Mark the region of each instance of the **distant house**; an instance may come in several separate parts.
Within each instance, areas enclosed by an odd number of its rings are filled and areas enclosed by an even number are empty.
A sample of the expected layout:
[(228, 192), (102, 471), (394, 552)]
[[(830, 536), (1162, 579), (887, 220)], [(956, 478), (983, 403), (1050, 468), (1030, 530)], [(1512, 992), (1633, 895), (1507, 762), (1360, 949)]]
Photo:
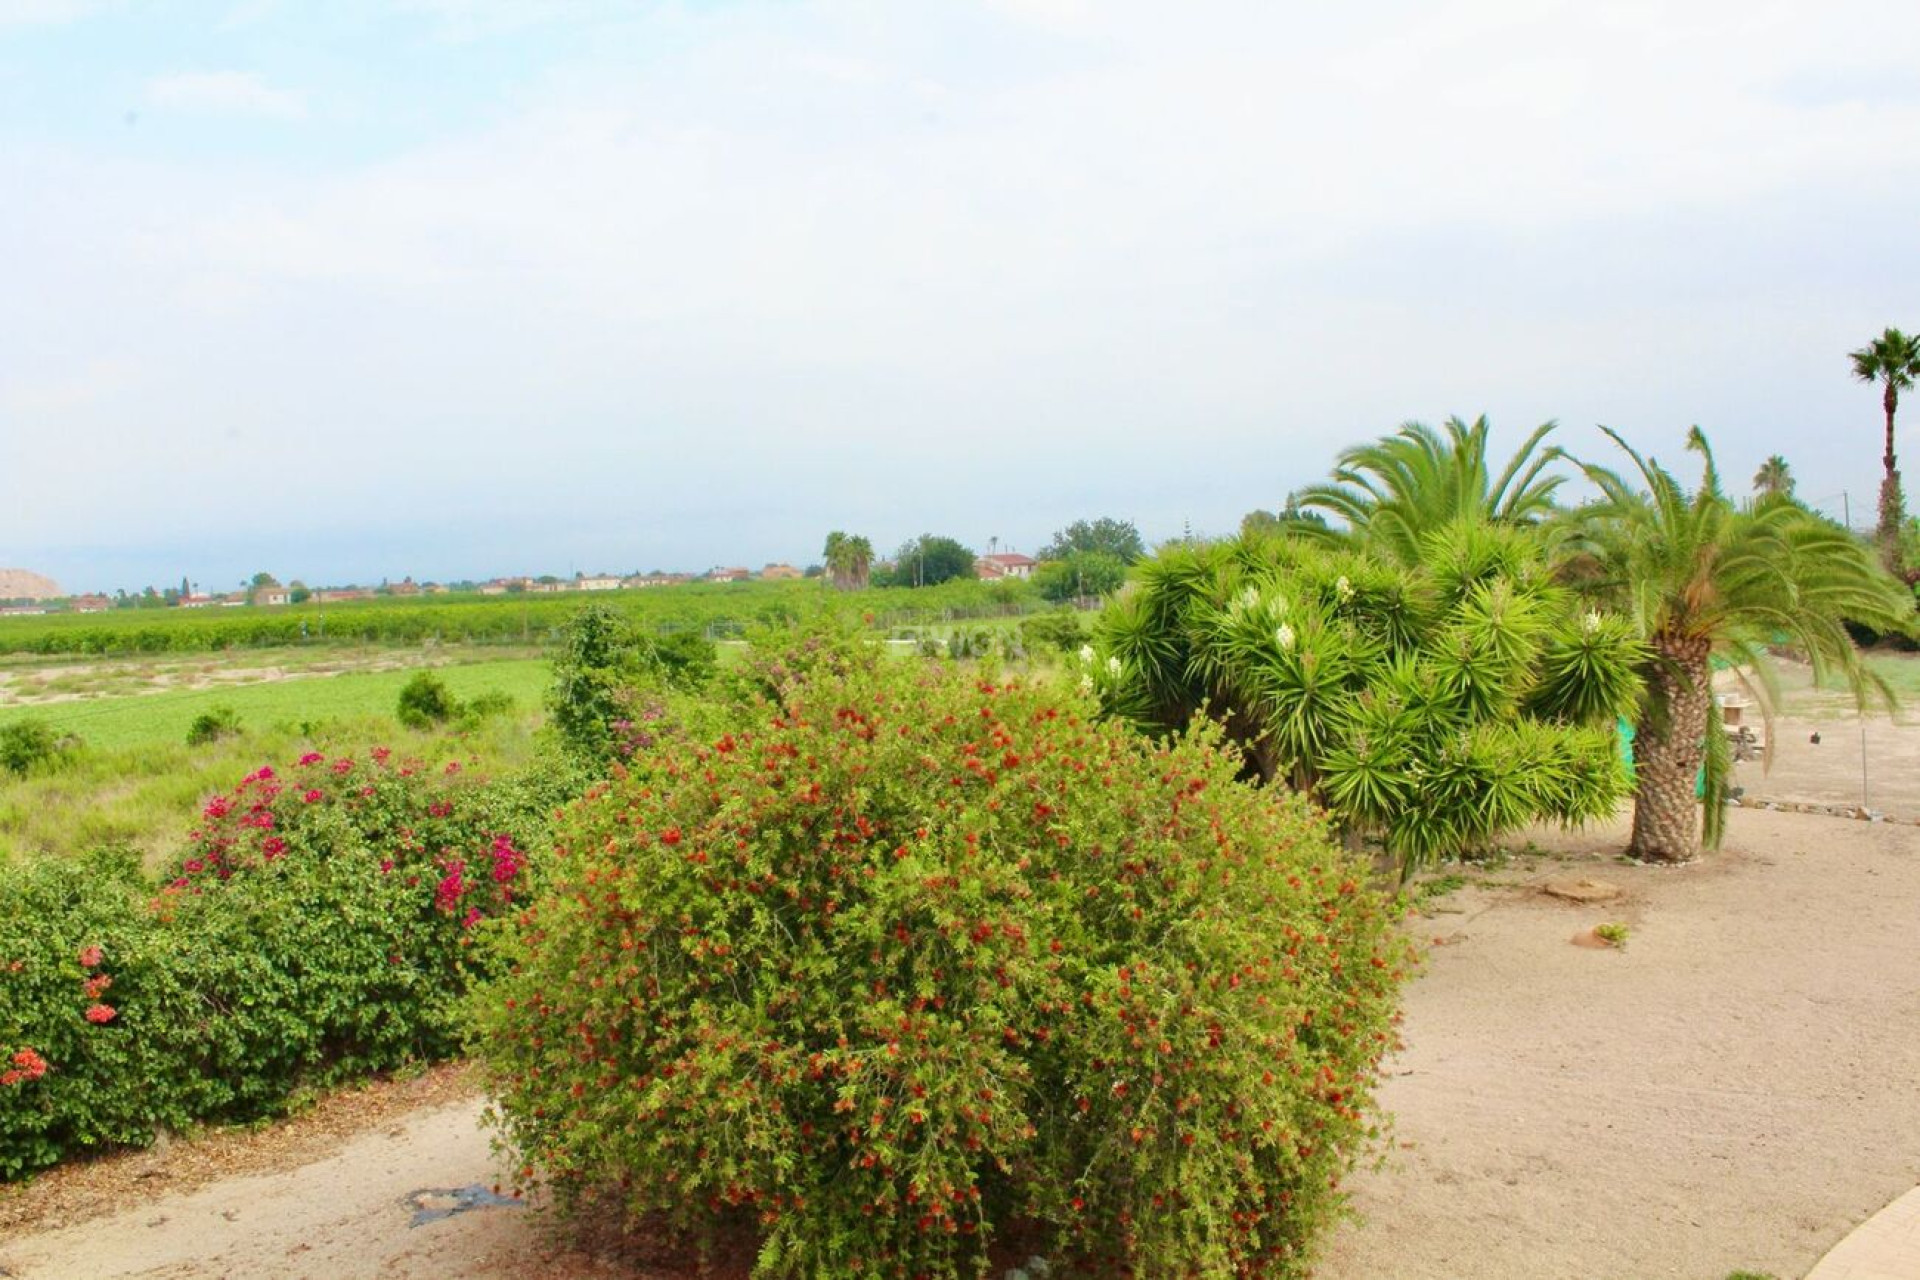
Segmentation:
[(394, 596), (412, 596), (420, 594), (421, 589), (409, 576), (399, 583), (391, 584), (388, 589), (389, 593)]
[(589, 576), (582, 575), (575, 580), (575, 588), (584, 591), (605, 591), (618, 590), (624, 585), (622, 579), (616, 576), (597, 575)]
[(1016, 553), (997, 553), (977, 558), (975, 566), (976, 575), (980, 580), (1030, 579), (1037, 562), (1033, 558)]
[(207, 595), (188, 595), (180, 597), (177, 607), (186, 608), (202, 608), (211, 607), (218, 603), (214, 597)]
[(558, 580), (548, 582), (532, 581), (527, 584), (525, 589), (530, 593), (560, 593), (570, 589), (570, 584)]
[(426, 594), (433, 595), (450, 594), (451, 588), (445, 584), (434, 582), (428, 582), (421, 585), (421, 591)]
[(682, 584), (690, 580), (687, 574), (673, 573), (636, 574), (623, 580), (623, 585), (628, 588), (639, 588), (662, 587)]
[(741, 582), (749, 580), (752, 576), (749, 570), (743, 567), (716, 567), (708, 572), (705, 579), (711, 582)]
[(503, 580), (495, 579), (479, 586), (478, 590), (480, 595), (495, 596), (507, 594), (508, 584)]
[(317, 590), (313, 594), (313, 600), (322, 603), (339, 603), (374, 599), (374, 592), (368, 589), (358, 588), (342, 588)]
[(48, 611), (44, 606), (37, 604), (26, 604), (22, 605), (0, 606), (0, 616), (34, 616), (45, 615)]
[(782, 563), (769, 563), (764, 567), (759, 576), (764, 580), (798, 580), (804, 578), (804, 572), (790, 564)]
[(109, 612), (114, 606), (111, 598), (98, 594), (75, 596), (70, 603), (71, 612), (86, 614)]
[(290, 603), (291, 595), (289, 588), (275, 585), (256, 588), (252, 594), (252, 603), (258, 606), (284, 606)]

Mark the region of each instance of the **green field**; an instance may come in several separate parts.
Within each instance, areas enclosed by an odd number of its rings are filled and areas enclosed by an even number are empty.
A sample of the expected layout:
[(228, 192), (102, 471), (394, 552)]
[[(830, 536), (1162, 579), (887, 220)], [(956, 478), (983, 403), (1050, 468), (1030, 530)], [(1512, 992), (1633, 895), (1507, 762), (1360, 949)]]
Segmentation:
[[(21, 718), (39, 719), (61, 733), (78, 735), (88, 747), (106, 750), (183, 743), (194, 717), (219, 705), (234, 709), (244, 730), (293, 730), (334, 721), (392, 716), (401, 687), (414, 675), (412, 668), (322, 676), (313, 675), (226, 687), (124, 694), (89, 699), (0, 708), (0, 725)], [(549, 664), (543, 659), (513, 659), (434, 668), (455, 695), (464, 702), (484, 693), (505, 693), (523, 713), (537, 710), (549, 679)]]

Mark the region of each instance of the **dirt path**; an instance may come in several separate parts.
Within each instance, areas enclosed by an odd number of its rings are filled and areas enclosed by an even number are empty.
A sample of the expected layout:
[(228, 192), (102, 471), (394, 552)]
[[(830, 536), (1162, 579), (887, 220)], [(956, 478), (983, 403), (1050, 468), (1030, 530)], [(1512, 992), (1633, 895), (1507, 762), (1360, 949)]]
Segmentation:
[[(1617, 831), (1557, 840), (1562, 856), (1520, 862), (1454, 893), (1418, 929), (1445, 940), (1408, 994), (1405, 1052), (1394, 1061), (1384, 1100), (1399, 1116), (1390, 1167), (1358, 1179), (1355, 1200), (1366, 1219), (1335, 1234), (1323, 1280), (1723, 1278), (1738, 1268), (1798, 1278), (1851, 1228), (1920, 1179), (1920, 829), (1743, 809), (1732, 814), (1733, 850), (1699, 867), (1667, 871), (1623, 865), (1595, 851), (1619, 847)], [(318, 1161), (233, 1175), (194, 1189), (144, 1197), (112, 1214), (0, 1236), (0, 1274), (26, 1280), (96, 1277), (657, 1277), (687, 1273), (554, 1249), (532, 1210), (492, 1203), (413, 1225), (418, 1214), (457, 1206), (420, 1193), (490, 1187), (501, 1176), (475, 1123), (479, 1102), (466, 1098), (383, 1119)], [(1541, 895), (1540, 882), (1569, 874), (1607, 879), (1628, 891), (1621, 903), (1580, 908)], [(1570, 939), (1604, 920), (1629, 925), (1624, 951), (1577, 948)]]

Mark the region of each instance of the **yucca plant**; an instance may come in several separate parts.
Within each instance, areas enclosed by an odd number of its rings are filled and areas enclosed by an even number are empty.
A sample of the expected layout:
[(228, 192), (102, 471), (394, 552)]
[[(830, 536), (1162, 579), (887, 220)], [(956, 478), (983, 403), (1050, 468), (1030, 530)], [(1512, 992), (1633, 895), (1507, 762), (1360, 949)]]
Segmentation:
[[(1631, 854), (1654, 861), (1688, 861), (1719, 839), (1729, 763), (1712, 693), (1711, 664), (1716, 657), (1742, 674), (1770, 722), (1778, 686), (1768, 654), (1773, 647), (1788, 647), (1811, 663), (1816, 681), (1840, 677), (1860, 703), (1891, 699), (1885, 685), (1862, 662), (1843, 624), (1850, 619), (1887, 631), (1910, 625), (1913, 603), (1864, 545), (1845, 530), (1793, 503), (1758, 503), (1743, 511), (1723, 493), (1709, 442), (1696, 426), (1686, 443), (1702, 460), (1701, 484), (1690, 493), (1657, 461), (1644, 457), (1611, 430), (1605, 432), (1634, 465), (1629, 478), (1591, 463), (1581, 465), (1602, 498), (1570, 515), (1562, 557), (1578, 568), (1582, 589), (1594, 602), (1623, 616), (1648, 645), (1634, 747), (1636, 786)], [(1704, 771), (1705, 823), (1696, 792)]]
[(1536, 534), (1467, 517), (1428, 532), (1412, 567), (1305, 538), (1247, 537), (1208, 545), (1175, 544), (1139, 568), (1135, 590), (1109, 605), (1096, 624), (1085, 680), (1111, 711), (1154, 733), (1177, 732), (1199, 717), (1218, 721), (1243, 753), (1247, 776), (1309, 793), (1354, 834), (1377, 834), (1406, 870), (1434, 858), (1484, 847), (1505, 832), (1541, 819), (1577, 823), (1612, 812), (1629, 785), (1612, 729), (1617, 717), (1637, 706), (1644, 650), (1625, 621), (1590, 611), (1556, 580)]

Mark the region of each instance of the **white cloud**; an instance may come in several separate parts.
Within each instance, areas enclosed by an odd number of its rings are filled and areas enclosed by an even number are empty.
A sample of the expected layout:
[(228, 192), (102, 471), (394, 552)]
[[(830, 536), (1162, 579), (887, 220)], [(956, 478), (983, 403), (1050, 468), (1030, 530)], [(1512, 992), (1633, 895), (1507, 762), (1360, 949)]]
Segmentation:
[(259, 73), (238, 71), (209, 71), (180, 73), (156, 77), (147, 84), (147, 100), (153, 107), (198, 112), (263, 116), (290, 120), (303, 119), (308, 114), (304, 94), (271, 87)]

